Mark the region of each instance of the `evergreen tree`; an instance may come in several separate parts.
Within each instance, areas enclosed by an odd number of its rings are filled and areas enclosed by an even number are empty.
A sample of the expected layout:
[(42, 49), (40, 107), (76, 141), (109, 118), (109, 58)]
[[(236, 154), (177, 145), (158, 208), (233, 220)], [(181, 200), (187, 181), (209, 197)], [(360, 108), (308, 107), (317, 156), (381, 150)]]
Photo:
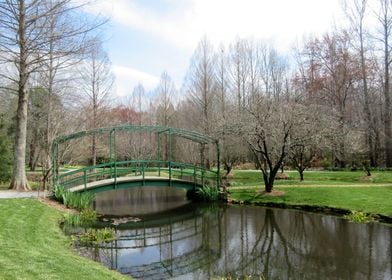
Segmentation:
[(11, 142), (8, 135), (7, 134), (4, 127), (3, 119), (1, 116), (0, 123), (0, 182), (7, 182), (11, 179), (12, 171), (12, 147)]

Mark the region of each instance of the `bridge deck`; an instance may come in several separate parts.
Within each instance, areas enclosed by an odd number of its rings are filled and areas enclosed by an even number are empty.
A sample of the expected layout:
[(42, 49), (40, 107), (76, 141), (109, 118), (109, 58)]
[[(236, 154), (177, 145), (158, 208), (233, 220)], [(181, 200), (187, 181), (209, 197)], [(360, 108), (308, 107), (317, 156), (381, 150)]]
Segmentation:
[(70, 188), (68, 189), (72, 192), (77, 192), (81, 191), (92, 190), (100, 187), (117, 184), (132, 182), (146, 182), (161, 181), (159, 182), (165, 181), (169, 182), (169, 181), (182, 183), (194, 183), (189, 181), (173, 178), (154, 176), (133, 176), (131, 177), (122, 177), (105, 179), (93, 182), (87, 183), (86, 186), (84, 184), (76, 186)]

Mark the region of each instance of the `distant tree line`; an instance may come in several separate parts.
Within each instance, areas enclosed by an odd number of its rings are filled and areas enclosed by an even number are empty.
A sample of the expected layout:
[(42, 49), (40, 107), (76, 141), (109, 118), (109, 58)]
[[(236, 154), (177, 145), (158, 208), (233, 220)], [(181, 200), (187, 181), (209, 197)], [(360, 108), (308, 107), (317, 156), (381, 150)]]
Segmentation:
[[(83, 28), (75, 29), (76, 23), (80, 24), (76, 6), (72, 6), (72, 1), (39, 1), (9, 0), (0, 2), (0, 14), (8, 14), (0, 22), (0, 59), (2, 59), (0, 104), (5, 126), (1, 131), (9, 131), (15, 135), (13, 189), (26, 184), (19, 183), (17, 168), (25, 159), (32, 171), (39, 165), (47, 182), (51, 171), (50, 143), (56, 135), (116, 124), (158, 125), (184, 128), (201, 132), (220, 140), (223, 167), (228, 175), (235, 166), (251, 163), (261, 171), (267, 193), (271, 191), (277, 174), (286, 167), (296, 168), (304, 180), (303, 171), (309, 167), (332, 168), (349, 168), (392, 167), (392, 128), (390, 74), (392, 58), (392, 3), (387, 0), (375, 1), (377, 5), (370, 6), (366, 0), (345, 1), (344, 10), (348, 21), (342, 26), (322, 35), (305, 37), (290, 54), (280, 52), (266, 40), (238, 39), (229, 44), (214, 47), (205, 36), (201, 39), (193, 55), (182, 87), (178, 90), (167, 72), (163, 72), (159, 83), (152, 94), (148, 94), (141, 84), (134, 88), (133, 93), (120, 103), (113, 100), (114, 81), (109, 60), (94, 30), (103, 22), (82, 23)], [(72, 142), (60, 151), (61, 161), (65, 163), (97, 164), (107, 158), (107, 139), (94, 136), (84, 142)], [(118, 139), (119, 157), (125, 159), (148, 157), (152, 140), (146, 135), (129, 136), (121, 134)], [(177, 156), (209, 166), (215, 165), (210, 147), (204, 147), (200, 158), (200, 149), (179, 141), (173, 144)], [(167, 140), (162, 139), (161, 158), (167, 158)], [(27, 140), (24, 155), (20, 150), (20, 136)], [(74, 26), (67, 19), (70, 12), (77, 19)], [(23, 120), (27, 129), (23, 133)]]

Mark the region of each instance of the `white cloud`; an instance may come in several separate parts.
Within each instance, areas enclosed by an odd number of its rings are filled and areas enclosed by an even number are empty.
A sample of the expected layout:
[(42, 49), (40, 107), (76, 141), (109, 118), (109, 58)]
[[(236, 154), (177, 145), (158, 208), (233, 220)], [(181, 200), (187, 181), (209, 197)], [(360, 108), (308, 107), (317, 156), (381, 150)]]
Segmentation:
[[(163, 42), (167, 43), (179, 54), (164, 62), (155, 56), (156, 62), (151, 62), (147, 56), (144, 60), (120, 61), (120, 64), (132, 63), (131, 67), (120, 66), (116, 60), (113, 71), (116, 76), (117, 95), (129, 95), (139, 82), (149, 90), (154, 88), (160, 78), (136, 69), (149, 69), (144, 71), (154, 73), (168, 69), (170, 74), (184, 68), (188, 60), (186, 56), (190, 55), (197, 45), (198, 41), (205, 35), (216, 46), (221, 43), (227, 44), (238, 38), (251, 37), (255, 39), (261, 38), (271, 40), (278, 49), (287, 51), (296, 40), (306, 34), (319, 34), (332, 28), (335, 19), (341, 18), (340, 0), (220, 0), (164, 0), (148, 1), (148, 5), (142, 0), (100, 0), (88, 8), (89, 13), (106, 15), (110, 17), (114, 26), (118, 25), (148, 35), (152, 43), (149, 43), (149, 50), (129, 49), (135, 55), (148, 56), (148, 50), (162, 53), (160, 46)], [(175, 80), (181, 80), (184, 73), (176, 73)], [(112, 51), (118, 51), (114, 47)]]
[(331, 27), (335, 16), (340, 11), (339, 0), (274, 0), (203, 0), (177, 1), (167, 0), (163, 3), (169, 6), (169, 12), (161, 12), (158, 8), (142, 6), (143, 1), (116, 0), (117, 1), (101, 0), (98, 5), (94, 6), (91, 11), (95, 13), (99, 12), (111, 16), (114, 21), (133, 29), (149, 33), (171, 43), (180, 48), (194, 48), (202, 36), (206, 35), (214, 44), (227, 43), (238, 37), (273, 38), (280, 42), (288, 44), (305, 33), (320, 33)]
[(124, 66), (118, 65), (113, 65), (112, 70), (116, 77), (116, 81), (117, 95), (122, 96), (126, 96), (132, 94), (133, 89), (140, 83), (144, 86), (146, 90), (151, 90), (155, 88), (159, 81), (159, 77), (154, 76), (136, 69)]

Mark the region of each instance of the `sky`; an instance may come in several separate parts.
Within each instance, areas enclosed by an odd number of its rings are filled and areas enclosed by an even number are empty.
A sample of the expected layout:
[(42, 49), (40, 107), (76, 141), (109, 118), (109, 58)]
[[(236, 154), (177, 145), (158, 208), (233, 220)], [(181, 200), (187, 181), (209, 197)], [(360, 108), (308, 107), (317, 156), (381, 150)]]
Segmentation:
[(87, 12), (96, 15), (101, 15), (111, 19), (104, 30), (105, 38), (105, 48), (108, 52), (116, 79), (116, 94), (120, 96), (129, 96), (138, 83), (142, 84), (148, 92), (157, 86), (161, 74), (164, 70), (170, 75), (177, 88), (181, 86), (192, 56), (200, 40), (204, 35), (216, 48), (221, 44), (227, 45), (239, 38), (261, 39), (271, 42), (279, 50), (283, 52), (289, 52), (296, 42), (305, 36), (321, 34), (332, 29), (334, 25), (342, 16), (341, 0), (114, 0), (97, 0), (94, 5), (88, 7)]

